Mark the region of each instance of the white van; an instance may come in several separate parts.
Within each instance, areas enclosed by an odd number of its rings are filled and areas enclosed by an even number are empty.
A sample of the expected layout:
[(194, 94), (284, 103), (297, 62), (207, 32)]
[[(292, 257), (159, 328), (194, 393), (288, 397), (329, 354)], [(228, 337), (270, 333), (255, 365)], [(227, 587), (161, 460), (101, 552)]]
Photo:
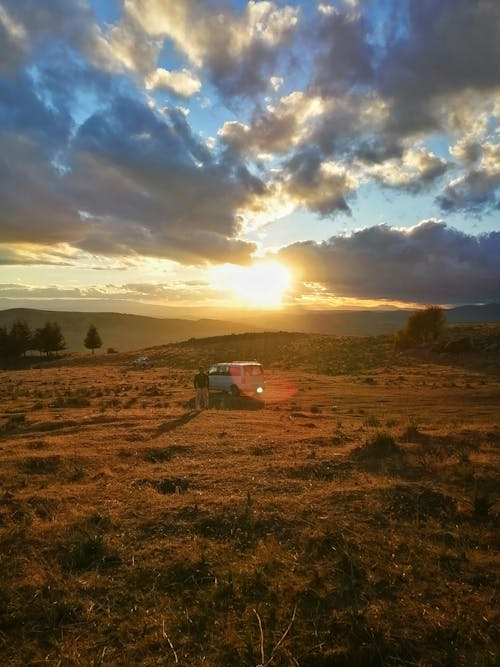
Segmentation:
[(236, 396), (243, 394), (247, 395), (252, 394), (261, 395), (264, 390), (264, 376), (262, 366), (260, 363), (253, 361), (236, 361), (214, 364), (209, 370), (209, 388), (213, 390), (226, 392)]

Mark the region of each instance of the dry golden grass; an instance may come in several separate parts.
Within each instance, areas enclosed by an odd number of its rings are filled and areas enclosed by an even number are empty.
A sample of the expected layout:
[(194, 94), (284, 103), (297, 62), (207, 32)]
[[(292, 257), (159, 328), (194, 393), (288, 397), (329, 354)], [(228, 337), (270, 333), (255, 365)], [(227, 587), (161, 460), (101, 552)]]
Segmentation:
[[(202, 341), (149, 351), (156, 364), (149, 370), (131, 370), (126, 355), (60, 360), (39, 368), (0, 372), (0, 663), (7, 665), (92, 665), (279, 666), (322, 667), (342, 665), (495, 665), (498, 658), (498, 484), (500, 476), (500, 377), (497, 357), (463, 360), (426, 355), (393, 358), (386, 338), (337, 342), (356, 370), (341, 373), (327, 337), (277, 338), (228, 338), (225, 357), (266, 356), (266, 403), (212, 396), (212, 409), (197, 414), (192, 407), (191, 377), (199, 362), (215, 361), (224, 349), (224, 341)], [(317, 373), (317, 365), (330, 367), (331, 375)], [(286, 349), (288, 370), (281, 368)]]

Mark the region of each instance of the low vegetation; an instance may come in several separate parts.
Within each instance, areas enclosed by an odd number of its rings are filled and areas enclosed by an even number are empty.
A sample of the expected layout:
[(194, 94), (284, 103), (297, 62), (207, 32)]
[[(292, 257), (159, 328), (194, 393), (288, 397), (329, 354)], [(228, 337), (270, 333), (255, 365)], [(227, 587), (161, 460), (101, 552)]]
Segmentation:
[(398, 331), (395, 336), (395, 341), (396, 347), (402, 349), (430, 341), (436, 341), (443, 333), (446, 321), (444, 309), (437, 306), (430, 306), (424, 309), (417, 310), (410, 314), (407, 319), (404, 328)]
[[(497, 539), (499, 526), (500, 365), (499, 328), (467, 329), (474, 349), (462, 357), (427, 346), (396, 355), (391, 338), (354, 339), (296, 334), (248, 334), (191, 341), (147, 350), (152, 368), (133, 369), (130, 354), (66, 357), (28, 369), (0, 371), (0, 663), (16, 667), (27, 665), (183, 665), (187, 667), (317, 667), (397, 665), (497, 665), (498, 659)], [(199, 413), (193, 409), (192, 375), (202, 362), (258, 357), (266, 369), (266, 401), (211, 395), (211, 409)]]

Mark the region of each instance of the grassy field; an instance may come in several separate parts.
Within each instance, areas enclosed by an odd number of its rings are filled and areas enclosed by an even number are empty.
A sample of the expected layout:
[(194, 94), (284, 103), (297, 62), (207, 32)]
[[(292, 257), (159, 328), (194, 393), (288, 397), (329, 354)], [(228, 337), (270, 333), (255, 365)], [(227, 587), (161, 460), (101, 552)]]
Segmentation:
[[(301, 334), (244, 335), (194, 341), (147, 350), (155, 365), (147, 370), (133, 370), (130, 355), (85, 356), (26, 364), (40, 367), (0, 372), (0, 665), (174, 665), (215, 667), (397, 665), (497, 665), (499, 658), (498, 550), (500, 457), (500, 327), (475, 327), (475, 350), (464, 355), (444, 355), (427, 348), (396, 356), (388, 337), (341, 339)], [(244, 357), (260, 359), (266, 368), (265, 402), (212, 395), (210, 411), (193, 411), (192, 376), (199, 364)]]

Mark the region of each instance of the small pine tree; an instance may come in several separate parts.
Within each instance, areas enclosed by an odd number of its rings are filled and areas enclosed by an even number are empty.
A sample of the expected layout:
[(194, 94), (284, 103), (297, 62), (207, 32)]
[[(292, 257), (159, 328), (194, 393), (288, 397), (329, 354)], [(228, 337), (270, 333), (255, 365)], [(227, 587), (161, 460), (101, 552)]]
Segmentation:
[(88, 329), (86, 336), (84, 340), (84, 346), (92, 351), (92, 354), (94, 354), (94, 350), (100, 348), (102, 345), (102, 341), (96, 327), (92, 323)]

